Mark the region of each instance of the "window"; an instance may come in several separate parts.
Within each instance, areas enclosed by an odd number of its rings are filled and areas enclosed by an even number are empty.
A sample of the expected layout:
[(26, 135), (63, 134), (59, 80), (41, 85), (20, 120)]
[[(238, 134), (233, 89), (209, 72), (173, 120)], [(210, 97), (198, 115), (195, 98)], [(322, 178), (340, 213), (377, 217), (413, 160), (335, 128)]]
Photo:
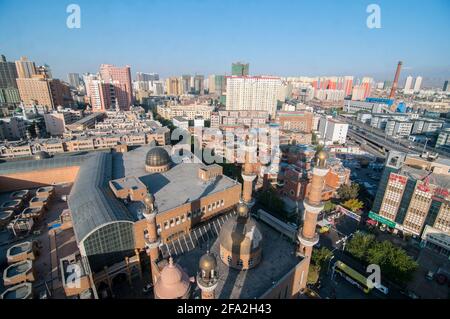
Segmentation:
[(224, 206), (224, 200), (222, 198), (221, 202), (221, 206)]
[(164, 229), (168, 229), (169, 228), (169, 224), (166, 220), (164, 223)]
[(239, 259), (237, 263), (237, 266), (242, 267), (243, 265), (243, 260), (241, 259)]
[(253, 265), (253, 258), (249, 258), (248, 263), (248, 267), (252, 267)]
[(171, 227), (175, 226), (175, 222), (173, 218), (170, 220), (170, 225)]
[(182, 215), (181, 218), (181, 223), (184, 223), (185, 219), (185, 215)]
[(211, 204), (209, 204), (208, 207), (208, 211), (211, 211)]
[(188, 220), (192, 219), (191, 218), (191, 212), (188, 212), (187, 217)]
[(231, 264), (232, 262), (232, 258), (233, 257), (229, 256), (227, 258), (228, 263)]
[(180, 224), (180, 218), (178, 217), (176, 217), (176, 223), (177, 225)]

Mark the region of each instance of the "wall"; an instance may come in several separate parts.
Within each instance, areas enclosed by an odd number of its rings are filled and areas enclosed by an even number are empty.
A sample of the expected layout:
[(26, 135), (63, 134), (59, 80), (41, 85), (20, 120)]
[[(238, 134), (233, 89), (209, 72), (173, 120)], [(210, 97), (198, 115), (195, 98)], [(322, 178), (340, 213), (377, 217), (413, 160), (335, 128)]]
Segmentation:
[(36, 171), (23, 172), (4, 175), (0, 176), (0, 192), (5, 192), (39, 187), (62, 183), (73, 182), (78, 174), (79, 166), (72, 166), (70, 167), (65, 167)]

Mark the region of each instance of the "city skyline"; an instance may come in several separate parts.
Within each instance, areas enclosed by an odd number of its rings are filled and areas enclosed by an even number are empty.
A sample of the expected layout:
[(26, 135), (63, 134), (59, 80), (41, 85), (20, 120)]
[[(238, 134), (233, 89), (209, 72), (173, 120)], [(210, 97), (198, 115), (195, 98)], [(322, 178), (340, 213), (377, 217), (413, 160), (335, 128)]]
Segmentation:
[[(369, 29), (366, 24), (368, 3), (364, 1), (337, 3), (326, 1), (314, 4), (301, 1), (293, 3), (245, 2), (224, 5), (218, 2), (190, 1), (186, 3), (178, 1), (135, 2), (126, 7), (120, 1), (109, 1), (107, 5), (100, 3), (77, 2), (81, 9), (81, 29), (70, 29), (66, 27), (66, 3), (51, 4), (45, 1), (38, 4), (23, 1), (7, 2), (0, 2), (0, 27), (5, 30), (12, 29), (14, 33), (1, 33), (0, 42), (7, 44), (0, 49), (9, 61), (17, 60), (24, 55), (39, 65), (49, 64), (56, 78), (66, 79), (68, 73), (95, 72), (100, 64), (130, 65), (133, 78), (136, 72), (157, 72), (163, 77), (185, 74), (231, 74), (231, 63), (238, 61), (250, 63), (250, 73), (283, 76), (311, 76), (338, 75), (371, 76), (379, 81), (392, 79), (397, 60), (405, 61), (400, 83), (409, 75), (423, 76), (423, 86), (441, 86), (444, 80), (450, 77), (450, 66), (446, 56), (450, 48), (448, 41), (444, 41), (448, 28), (446, 22), (450, 16), (450, 4), (445, 1), (436, 1), (408, 6), (409, 2), (377, 2), (381, 9), (381, 29)], [(39, 27), (32, 26), (34, 14), (41, 16)], [(189, 37), (178, 31), (181, 26), (188, 30)], [(105, 39), (105, 45), (100, 44), (98, 39)], [(219, 17), (210, 12), (221, 12)]]

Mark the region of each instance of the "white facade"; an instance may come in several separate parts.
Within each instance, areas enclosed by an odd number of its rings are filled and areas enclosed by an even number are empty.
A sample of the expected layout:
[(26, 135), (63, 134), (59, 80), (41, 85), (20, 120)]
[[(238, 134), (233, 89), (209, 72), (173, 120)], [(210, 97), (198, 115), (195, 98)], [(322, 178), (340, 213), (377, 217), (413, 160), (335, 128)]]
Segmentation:
[(227, 79), (227, 87), (226, 110), (248, 110), (255, 111), (257, 110), (266, 111), (273, 117), (275, 117), (277, 102), (277, 100), (281, 85), (281, 79), (276, 77), (246, 77), (232, 76)]
[(336, 143), (341, 144), (345, 144), (348, 130), (348, 124), (344, 123), (335, 120), (330, 116), (320, 118), (319, 125), (319, 132), (322, 139), (324, 140), (325, 144), (332, 144)]
[(413, 80), (412, 76), (408, 76), (405, 83), (404, 89), (404, 93), (409, 94), (407, 93), (411, 93), (412, 81)]
[(418, 76), (415, 81), (414, 88), (414, 92), (419, 92), (421, 88), (422, 81), (422, 77), (420, 76)]

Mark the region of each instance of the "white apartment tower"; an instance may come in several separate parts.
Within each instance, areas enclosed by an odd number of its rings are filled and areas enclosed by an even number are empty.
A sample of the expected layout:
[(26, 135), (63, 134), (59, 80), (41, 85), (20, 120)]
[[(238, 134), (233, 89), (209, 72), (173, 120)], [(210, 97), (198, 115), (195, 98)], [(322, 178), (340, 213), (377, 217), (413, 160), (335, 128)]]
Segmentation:
[(415, 81), (414, 88), (414, 92), (419, 92), (421, 88), (422, 81), (422, 77), (420, 76), (418, 76)]
[(275, 116), (277, 105), (277, 99), (282, 82), (280, 78), (276, 77), (260, 76), (231, 76), (227, 78), (227, 86), (226, 111), (235, 110), (267, 111), (273, 119)]
[(412, 81), (413, 80), (412, 76), (408, 76), (406, 79), (405, 85), (404, 88), (404, 93), (409, 94), (407, 93), (411, 93)]

